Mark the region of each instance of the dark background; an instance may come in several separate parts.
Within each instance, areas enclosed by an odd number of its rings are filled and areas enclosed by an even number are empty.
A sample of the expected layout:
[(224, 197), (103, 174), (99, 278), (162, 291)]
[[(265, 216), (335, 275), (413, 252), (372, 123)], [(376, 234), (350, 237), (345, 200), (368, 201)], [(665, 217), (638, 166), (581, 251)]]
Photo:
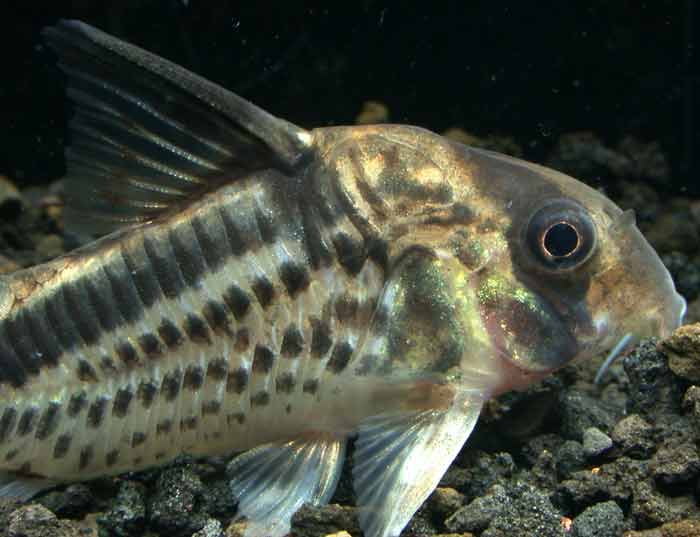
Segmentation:
[(698, 104), (697, 27), (693, 28), (693, 0), (603, 0), (536, 2), (463, 1), (457, 2), (339, 2), (324, 8), (310, 8), (311, 3), (184, 0), (65, 1), (38, 3), (27, 1), (5, 4), (2, 22), (0, 101), (0, 170), (22, 186), (56, 179), (63, 171), (62, 149), (67, 114), (61, 78), (53, 54), (40, 46), (39, 29), (61, 18), (79, 18), (168, 58), (230, 88), (277, 115), (306, 127), (351, 123), (368, 98), (386, 103), (394, 122), (417, 124), (438, 131), (457, 125), (476, 135), (512, 135), (524, 148), (528, 159), (543, 159), (560, 134), (588, 129), (612, 145), (628, 134), (661, 144), (673, 168), (672, 191), (700, 194), (694, 109)]

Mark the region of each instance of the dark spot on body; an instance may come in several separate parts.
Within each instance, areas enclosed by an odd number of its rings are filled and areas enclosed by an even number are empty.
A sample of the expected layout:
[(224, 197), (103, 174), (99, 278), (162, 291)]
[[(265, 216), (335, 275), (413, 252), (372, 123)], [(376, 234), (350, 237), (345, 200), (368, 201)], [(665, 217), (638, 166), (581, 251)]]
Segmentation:
[(13, 449), (9, 451), (8, 451), (5, 456), (5, 461), (11, 461), (15, 459), (19, 453), (20, 453), (18, 449)]
[(284, 333), (280, 353), (283, 357), (292, 358), (301, 354), (304, 342), (303, 335), (296, 325), (293, 324), (288, 326)]
[(180, 430), (183, 432), (189, 431), (193, 431), (197, 429), (198, 422), (198, 418), (195, 416), (190, 416), (181, 420), (180, 425)]
[(289, 296), (293, 298), (300, 292), (308, 288), (310, 281), (310, 276), (305, 267), (297, 263), (291, 262), (285, 262), (279, 269), (280, 278)]
[(133, 392), (131, 387), (127, 387), (121, 388), (116, 392), (113, 404), (112, 414), (117, 417), (125, 417), (128, 413), (129, 407), (133, 397)]
[(134, 432), (132, 435), (131, 444), (131, 448), (135, 448), (145, 443), (147, 436), (145, 433), (141, 432)]
[(343, 232), (339, 232), (333, 238), (333, 242), (340, 265), (351, 275), (355, 275), (360, 272), (367, 258), (367, 253), (363, 243), (355, 240)]
[(26, 436), (32, 432), (38, 420), (38, 409), (35, 407), (28, 407), (22, 414), (19, 420), (17, 431), (18, 436)]
[(117, 356), (125, 366), (129, 369), (134, 367), (139, 364), (139, 358), (136, 350), (132, 344), (128, 341), (122, 341), (115, 346), (115, 351)]
[(270, 394), (265, 391), (258, 392), (250, 398), (250, 402), (252, 406), (265, 406), (269, 404), (270, 400)]
[(272, 350), (265, 346), (258, 344), (255, 348), (253, 358), (252, 371), (256, 373), (268, 373), (272, 368), (274, 364), (275, 358)]
[(304, 382), (302, 388), (303, 392), (306, 393), (311, 394), (315, 394), (318, 390), (319, 385), (319, 381), (316, 379), (309, 379)]
[(31, 476), (32, 474), (32, 467), (30, 462), (25, 462), (18, 468), (17, 473), (20, 476)]
[(96, 382), (99, 380), (96, 372), (94, 368), (88, 361), (84, 359), (80, 359), (78, 362), (77, 375), (79, 380), (83, 382)]
[(334, 304), (335, 308), (336, 316), (339, 322), (344, 323), (350, 321), (356, 317), (359, 307), (359, 303), (357, 297), (353, 296), (348, 293), (346, 293), (338, 297), (337, 297)]
[(156, 335), (152, 333), (143, 333), (137, 340), (139, 346), (146, 357), (150, 359), (156, 359), (162, 356), (164, 350), (160, 341)]
[(178, 395), (180, 391), (182, 376), (182, 372), (178, 369), (164, 375), (161, 387), (161, 391), (167, 402), (173, 401)]
[(332, 343), (330, 326), (325, 322), (318, 319), (312, 319), (310, 320), (312, 328), (312, 339), (310, 351), (311, 355), (316, 358), (321, 358), (329, 351)]
[(221, 402), (217, 400), (211, 400), (203, 403), (202, 408), (202, 415), (209, 415), (218, 414), (221, 409)]
[(139, 385), (137, 391), (137, 398), (141, 403), (144, 408), (149, 408), (152, 404), (158, 391), (157, 385), (152, 381), (142, 381)]
[(238, 425), (242, 425), (245, 423), (246, 419), (245, 415), (242, 413), (232, 413), (234, 414), (229, 414), (227, 417), (227, 425), (232, 425), (235, 421)]
[(237, 352), (241, 353), (245, 351), (249, 348), (250, 344), (250, 340), (249, 333), (248, 329), (244, 327), (240, 329), (236, 332), (234, 348)]
[(296, 382), (293, 374), (289, 372), (286, 372), (277, 377), (276, 382), (276, 391), (279, 393), (283, 393), (290, 394), (294, 389)]
[(183, 387), (190, 390), (195, 391), (201, 388), (204, 382), (204, 372), (203, 368), (197, 365), (192, 365), (187, 367), (183, 379)]
[(169, 434), (172, 430), (173, 423), (171, 419), (165, 419), (157, 424), (156, 429), (156, 435), (164, 435)]
[(199, 316), (192, 314), (188, 314), (185, 319), (184, 328), (187, 335), (191, 341), (200, 344), (210, 344), (211, 340), (209, 335), (209, 331), (205, 323)]
[(16, 424), (18, 414), (15, 408), (7, 406), (4, 410), (1, 418), (0, 419), (0, 443), (5, 442), (12, 432)]
[(215, 333), (222, 334), (231, 334), (231, 320), (224, 305), (216, 301), (210, 300), (205, 305), (202, 310), (202, 314), (210, 327)]
[(386, 270), (388, 266), (388, 256), (389, 246), (386, 240), (375, 239), (371, 241), (368, 250), (368, 255), (382, 270)]
[(87, 419), (87, 423), (89, 427), (94, 428), (98, 428), (103, 422), (108, 401), (108, 397), (101, 396), (94, 401), (90, 406), (88, 410)]
[(159, 335), (168, 348), (173, 349), (178, 347), (183, 343), (184, 339), (183, 335), (173, 322), (168, 319), (163, 318), (159, 327), (158, 330)]
[(230, 394), (231, 392), (240, 394), (246, 389), (248, 382), (249, 373), (245, 368), (240, 368), (228, 373), (227, 385), (226, 389)]
[(72, 440), (71, 434), (66, 433), (58, 436), (54, 445), (53, 457), (56, 459), (60, 459), (64, 457), (69, 451)]
[(236, 320), (240, 322), (247, 314), (250, 308), (250, 299), (246, 293), (241, 288), (236, 285), (230, 285), (223, 296), (224, 304), (230, 309)]
[(259, 303), (263, 309), (265, 309), (270, 306), (273, 301), (275, 294), (274, 288), (271, 282), (264, 276), (259, 276), (251, 285), (253, 291)]
[(76, 417), (87, 405), (87, 395), (85, 391), (80, 392), (72, 395), (69, 401), (67, 409), (67, 415), (72, 418)]
[(91, 445), (87, 445), (82, 448), (80, 453), (79, 460), (79, 469), (82, 470), (86, 469), (91, 463), (94, 457), (94, 447)]
[(285, 408), (285, 412), (288, 414), (290, 414), (292, 410), (292, 408), (291, 404), (287, 404)]
[(352, 346), (349, 342), (343, 341), (336, 344), (327, 365), (327, 369), (332, 372), (337, 374), (342, 372), (347, 366), (354, 350)]
[(113, 374), (117, 371), (117, 367), (115, 362), (112, 357), (108, 356), (103, 356), (100, 360), (100, 368), (104, 373), (108, 375)]
[(43, 440), (50, 436), (57, 428), (59, 421), (59, 414), (61, 406), (58, 402), (51, 401), (44, 411), (38, 423), (35, 437), (39, 440)]
[(255, 218), (260, 234), (260, 236), (264, 243), (269, 244), (275, 243), (278, 233), (273, 216), (266, 212), (262, 208), (256, 207), (254, 214)]
[(107, 467), (111, 467), (115, 465), (118, 461), (120, 453), (119, 450), (115, 449), (108, 452), (105, 458), (105, 463)]
[(228, 368), (228, 361), (222, 357), (212, 360), (208, 363), (206, 377), (214, 381), (220, 381), (224, 380), (227, 376)]
[(157, 452), (154, 457), (156, 461), (159, 461), (163, 459), (168, 455), (166, 454), (168, 453), (160, 451), (162, 452)]

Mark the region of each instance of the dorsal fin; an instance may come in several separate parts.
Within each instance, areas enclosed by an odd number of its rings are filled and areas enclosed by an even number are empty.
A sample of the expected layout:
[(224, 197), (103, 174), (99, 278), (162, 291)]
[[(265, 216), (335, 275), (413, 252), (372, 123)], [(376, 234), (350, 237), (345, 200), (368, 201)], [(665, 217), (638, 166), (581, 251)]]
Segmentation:
[(70, 123), (71, 139), (67, 152), (66, 199), (66, 224), (69, 230), (82, 234), (100, 235), (129, 224), (148, 221), (202, 192), (256, 170), (274, 168), (289, 172), (309, 148), (310, 133), (271, 115), (231, 92), (175, 64), (78, 21), (60, 21), (56, 26), (45, 28), (42, 34), (59, 56), (59, 64), (67, 76), (68, 96), (75, 104), (75, 114)]

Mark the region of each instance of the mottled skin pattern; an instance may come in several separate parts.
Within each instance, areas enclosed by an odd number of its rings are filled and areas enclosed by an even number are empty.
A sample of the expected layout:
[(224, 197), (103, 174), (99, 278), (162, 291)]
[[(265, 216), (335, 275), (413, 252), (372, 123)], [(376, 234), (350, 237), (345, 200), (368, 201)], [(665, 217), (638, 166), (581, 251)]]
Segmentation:
[[(302, 432), (309, 428), (351, 431), (364, 416), (392, 407), (429, 408), (448, 395), (430, 385), (468, 383), (493, 394), (529, 383), (578, 355), (592, 355), (630, 329), (638, 333), (667, 332), (676, 320), (655, 316), (673, 298), (666, 275), (653, 273), (642, 262), (636, 275), (620, 267), (620, 260), (648, 254), (644, 245), (610, 240), (622, 213), (599, 194), (552, 171), (541, 177), (534, 166), (463, 147), (416, 128), (366, 127), (314, 131), (317, 159), (302, 179), (311, 188), (301, 200), (289, 178), (265, 173), (220, 189), (183, 211), (155, 223), (122, 232), (48, 264), (16, 273), (8, 283), (13, 300), (5, 316), (3, 342), (21, 366), (4, 380), (0, 432), (0, 458), (7, 469), (67, 480), (142, 468), (170, 460), (180, 453), (221, 454)], [(596, 252), (581, 270), (544, 279), (523, 247), (519, 231), (542, 198), (574, 197), (590, 208), (599, 234)], [(67, 349), (59, 356), (38, 355), (43, 347)], [(644, 315), (619, 317), (631, 310), (629, 300)], [(383, 385), (388, 378), (393, 385), (404, 379), (409, 388)], [(645, 287), (657, 290), (639, 297), (635, 290)]]
[(396, 536), (432, 490), (469, 435), (484, 401), (490, 396), (529, 385), (568, 362), (604, 352), (626, 334), (666, 336), (680, 322), (685, 306), (661, 262), (634, 225), (634, 218), (594, 190), (560, 173), (509, 157), (464, 146), (419, 128), (390, 125), (303, 130), (280, 120), (182, 68), (80, 23), (64, 22), (45, 32), (68, 67), (70, 95), (80, 105), (72, 125), (75, 147), (68, 155), (68, 218), (73, 223), (87, 222), (109, 235), (57, 260), (0, 278), (0, 496), (17, 492), (28, 497), (48, 484), (27, 485), (29, 476), (60, 483), (142, 469), (170, 461), (180, 454), (220, 455), (262, 446), (238, 458), (231, 488), (252, 525), (248, 537), (285, 535), (293, 512), (304, 502), (323, 504), (330, 499), (339, 476), (347, 437), (357, 433), (352, 474), (364, 533), (372, 537)]

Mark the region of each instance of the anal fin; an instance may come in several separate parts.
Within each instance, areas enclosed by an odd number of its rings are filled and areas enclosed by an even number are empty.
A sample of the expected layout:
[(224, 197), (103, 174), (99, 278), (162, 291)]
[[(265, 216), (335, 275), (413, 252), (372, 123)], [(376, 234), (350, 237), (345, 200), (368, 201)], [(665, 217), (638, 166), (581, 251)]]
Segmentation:
[(313, 434), (303, 438), (282, 443), (265, 444), (240, 455), (229, 464), (228, 472), (232, 477), (230, 485), (233, 493), (238, 499), (238, 517), (246, 517), (249, 523), (245, 531), (245, 537), (280, 537), (289, 533), (291, 517), (305, 503), (313, 505), (323, 505), (327, 503), (335, 490), (341, 471), (345, 453), (346, 440), (327, 434)]
[(415, 512), (433, 490), (471, 433), (479, 415), (483, 402), (483, 397), (479, 392), (459, 394), (448, 410), (428, 410), (410, 414), (382, 415), (365, 420), (360, 428), (353, 458), (353, 482), (358, 501), (360, 525), (366, 537), (397, 537)]
[(0, 498), (7, 497), (17, 498), (22, 501), (26, 501), (43, 491), (54, 487), (58, 484), (52, 481), (36, 477), (26, 477), (17, 475), (7, 472), (0, 472)]

